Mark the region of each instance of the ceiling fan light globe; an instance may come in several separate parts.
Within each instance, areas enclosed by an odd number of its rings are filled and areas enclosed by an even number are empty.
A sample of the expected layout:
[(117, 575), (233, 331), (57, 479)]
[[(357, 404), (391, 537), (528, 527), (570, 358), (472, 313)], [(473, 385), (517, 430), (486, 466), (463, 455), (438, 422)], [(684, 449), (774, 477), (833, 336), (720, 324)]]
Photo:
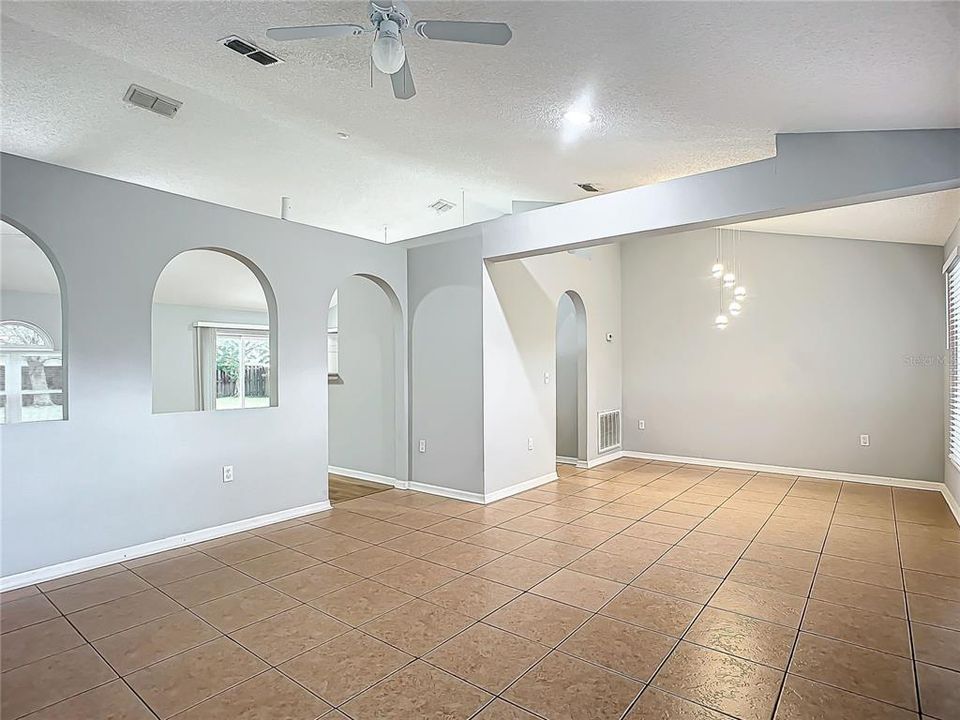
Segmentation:
[(394, 21), (385, 20), (380, 23), (379, 32), (372, 48), (372, 60), (377, 69), (386, 74), (392, 75), (401, 69), (405, 61), (405, 50), (401, 40), (399, 27)]

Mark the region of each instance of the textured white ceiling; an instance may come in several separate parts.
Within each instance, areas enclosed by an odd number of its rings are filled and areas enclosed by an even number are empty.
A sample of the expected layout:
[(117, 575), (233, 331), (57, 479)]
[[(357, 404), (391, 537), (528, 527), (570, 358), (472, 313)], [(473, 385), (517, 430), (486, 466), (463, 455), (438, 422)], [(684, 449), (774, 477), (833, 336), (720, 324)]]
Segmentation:
[(934, 245), (944, 245), (960, 218), (960, 190), (945, 191), (848, 206), (743, 223), (730, 226), (753, 231)]
[[(2, 6), (2, 145), (8, 151), (257, 212), (277, 214), (281, 194), (294, 198), (293, 219), (376, 239), (396, 240), (459, 225), (462, 208), (437, 217), (426, 205), (441, 197), (458, 202), (464, 189), (467, 223), (509, 212), (511, 200), (565, 201), (583, 196), (573, 183), (591, 180), (611, 191), (771, 156), (775, 132), (959, 126), (960, 3), (822, 3), (410, 2), (415, 18), (507, 20), (515, 33), (509, 46), (497, 48), (406, 39), (419, 94), (408, 103), (393, 100), (385, 77), (369, 88), (368, 38), (279, 44), (265, 38), (264, 29), (276, 25), (364, 21), (364, 2), (4, 2)], [(173, 121), (122, 104), (121, 97), (131, 81), (185, 101)], [(235, 33), (280, 54), (288, 62), (266, 69), (217, 45), (217, 39)], [(573, 143), (559, 125), (565, 108), (580, 101), (589, 104), (598, 120)]]

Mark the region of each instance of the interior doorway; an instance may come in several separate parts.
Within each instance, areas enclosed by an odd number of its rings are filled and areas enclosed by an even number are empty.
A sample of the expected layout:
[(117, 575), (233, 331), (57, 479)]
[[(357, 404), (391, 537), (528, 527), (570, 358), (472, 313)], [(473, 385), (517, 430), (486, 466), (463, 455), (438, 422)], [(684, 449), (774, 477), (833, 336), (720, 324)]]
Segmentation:
[(587, 459), (587, 324), (585, 308), (581, 297), (575, 291), (565, 291), (558, 300), (556, 327), (556, 362), (555, 377), (556, 399), (556, 451), (558, 463), (585, 466)]
[(328, 466), (329, 499), (333, 503), (344, 502), (385, 490), (394, 486), (406, 457), (401, 445), (405, 441), (403, 431), (403, 362), (402, 312), (398, 299), (390, 286), (377, 277), (354, 274), (340, 283), (329, 303), (327, 335), (328, 370)]

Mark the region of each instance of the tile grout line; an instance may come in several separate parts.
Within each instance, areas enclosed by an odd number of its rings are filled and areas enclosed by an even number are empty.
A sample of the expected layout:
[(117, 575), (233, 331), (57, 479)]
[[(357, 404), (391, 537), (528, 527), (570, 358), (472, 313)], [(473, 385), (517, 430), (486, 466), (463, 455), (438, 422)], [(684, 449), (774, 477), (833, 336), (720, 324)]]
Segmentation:
[[(159, 718), (159, 716), (145, 700), (107, 660), (102, 654), (80, 631), (66, 615), (64, 618), (93, 651), (100, 657), (101, 661), (105, 664), (130, 691), (154, 717)], [(77, 693), (58, 702), (63, 702), (83, 693)], [(58, 703), (53, 703), (45, 707), (52, 707)], [(95, 687), (101, 687), (108, 683), (103, 683)], [(107, 682), (114, 682), (112, 680)]]
[(903, 591), (904, 606), (911, 656), (911, 667), (913, 674), (915, 697), (917, 705), (917, 712), (922, 718), (923, 714), (916, 654), (916, 650), (911, 619), (911, 612), (901, 550), (899, 525), (898, 520), (896, 493), (891, 491), (892, 498), (894, 529), (897, 546), (897, 554)]
[[(709, 597), (703, 605), (700, 610), (684, 630), (677, 642), (671, 650), (663, 659), (655, 671), (651, 676), (650, 680), (635, 700), (630, 704), (625, 712), (621, 717), (621, 720), (634, 708), (642, 695), (652, 684), (656, 677), (684, 639), (684, 637), (697, 621), (704, 611), (709, 605), (709, 603), (715, 596), (741, 559), (743, 555), (755, 540), (755, 539), (774, 515), (777, 508), (779, 508), (784, 498), (786, 498), (789, 492), (799, 479), (795, 476), (789, 488), (785, 489), (782, 499), (777, 503), (764, 522), (752, 535), (743, 551), (738, 555), (736, 560), (731, 567), (715, 590), (711, 592)], [(690, 530), (687, 534), (696, 530), (702, 522), (710, 517), (718, 510), (738, 492), (739, 492), (755, 478), (760, 473), (755, 473), (748, 477), (746, 481), (739, 486), (732, 494), (725, 499), (724, 503), (719, 506), (705, 518), (696, 526)], [(692, 703), (700, 707), (708, 707), (690, 699), (669, 691), (664, 691), (670, 694)], [(711, 648), (707, 648), (709, 649), (742, 660), (746, 658), (739, 658), (738, 656)], [(720, 472), (721, 468), (708, 475), (707, 478), (718, 472)], [(656, 689), (663, 691), (664, 690), (655, 685)], [(698, 482), (698, 485), (708, 478), (704, 479)], [(773, 705), (776, 706), (776, 699)], [(713, 711), (714, 708), (707, 708)], [(739, 612), (734, 614), (741, 615)], [(779, 700), (779, 691), (777, 697)]]
[(841, 481), (826, 530), (817, 558), (797, 628), (797, 633), (792, 644), (786, 664), (783, 678), (781, 682), (770, 718), (774, 720), (779, 709), (787, 679), (790, 674), (790, 670), (795, 652), (799, 642), (807, 609), (817, 577), (821, 560), (832, 525), (843, 489), (843, 481)]
[[(555, 540), (544, 535), (538, 535), (530, 533), (523, 532), (524, 535), (529, 535), (531, 539), (527, 542), (520, 546), (509, 551), (505, 553), (500, 550), (495, 550), (493, 551), (501, 553), (500, 557), (486, 563), (465, 573), (457, 568), (452, 568), (441, 563), (435, 563), (431, 560), (426, 560), (423, 554), (419, 555), (408, 555), (406, 552), (393, 550), (392, 548), (384, 548), (394, 552), (398, 552), (408, 558), (410, 558), (399, 565), (397, 567), (412, 561), (413, 560), (420, 560), (424, 562), (429, 562), (459, 573), (457, 577), (442, 583), (435, 588), (432, 589), (421, 595), (414, 596), (414, 599), (418, 599), (435, 606), (439, 607), (444, 610), (448, 612), (456, 612), (458, 611), (449, 610), (441, 605), (438, 605), (430, 600), (427, 599), (423, 596), (429, 593), (441, 588), (462, 578), (466, 575), (483, 580), (490, 582), (495, 582), (497, 581), (488, 580), (480, 576), (476, 576), (472, 575), (473, 572), (481, 567), (482, 567), (498, 560), (506, 555), (512, 555), (516, 551), (521, 549), (533, 543), (540, 539), (553, 540), (553, 541), (568, 545), (572, 545), (580, 549), (586, 551), (578, 557), (581, 557), (594, 551), (603, 552), (598, 550), (598, 545), (590, 546), (585, 546), (568, 543), (564, 541), (560, 540)], [(578, 496), (579, 492), (593, 488), (607, 483), (612, 482), (616, 483), (616, 478), (620, 476), (628, 473), (635, 469), (644, 466), (650, 463), (645, 463), (634, 467), (635, 468), (624, 470), (618, 473), (614, 474), (608, 478), (604, 479), (596, 479), (597, 481), (589, 485), (583, 487), (575, 493), (565, 494), (554, 493), (558, 499), (551, 502), (529, 501), (524, 500), (527, 502), (535, 503), (538, 507), (531, 510), (527, 510), (511, 518), (502, 521), (496, 525), (487, 525), (484, 523), (479, 523), (484, 526), (484, 530), (478, 531), (481, 533), (487, 530), (495, 528), (500, 528), (503, 530), (508, 530), (511, 532), (520, 532), (518, 531), (514, 531), (507, 528), (501, 528), (501, 526), (519, 518), (527, 516), (539, 517), (531, 514), (563, 500), (570, 497)], [(662, 553), (648, 565), (647, 565), (645, 569), (633, 577), (633, 579), (625, 583), (621, 583), (616, 580), (612, 581), (625, 586), (620, 589), (614, 597), (619, 595), (626, 590), (627, 587), (632, 587), (631, 583), (633, 582), (651, 567), (659, 563), (663, 556), (667, 553), (672, 549), (678, 547), (682, 547), (678, 544), (692, 532), (696, 531), (696, 528), (705, 520), (713, 515), (716, 511), (725, 506), (727, 502), (729, 502), (733, 495), (742, 490), (752, 479), (756, 477), (757, 473), (748, 476), (747, 480), (743, 483), (730, 495), (723, 496), (719, 495), (715, 496), (718, 498), (723, 498), (723, 502), (718, 505), (713, 506), (713, 508), (707, 516), (698, 519), (697, 525), (689, 529), (685, 528), (677, 528), (685, 531), (675, 542), (671, 543), (662, 543), (670, 546), (669, 548)], [(626, 496), (635, 493), (642, 488), (646, 487), (666, 478), (675, 471), (679, 470), (681, 466), (676, 467), (672, 467), (656, 477), (646, 481), (641, 484), (636, 484), (630, 483), (633, 485), (633, 489), (626, 493), (624, 493), (612, 499), (601, 501), (599, 501), (603, 503), (598, 507), (587, 511), (576, 518), (572, 520), (566, 521), (559, 521), (553, 520), (549, 518), (544, 518), (550, 521), (560, 523), (560, 527), (554, 529), (550, 532), (554, 532), (562, 527), (567, 526), (584, 527), (590, 530), (589, 526), (581, 526), (575, 525), (577, 519), (578, 520), (584, 516), (592, 513), (597, 512), (602, 515), (606, 515), (605, 513), (599, 512), (602, 508), (611, 505), (616, 504), (620, 504), (620, 501)], [(685, 494), (690, 492), (694, 490), (697, 486), (701, 484), (710, 477), (716, 473), (722, 470), (718, 468), (719, 469), (715, 469), (706, 476), (698, 480), (691, 485), (683, 489), (678, 492), (673, 494), (669, 497), (664, 499), (651, 509), (647, 509), (642, 505), (633, 506), (636, 507), (643, 507), (645, 512), (638, 518), (628, 517), (623, 519), (630, 520), (630, 524), (618, 531), (609, 534), (611, 536), (602, 542), (607, 542), (607, 541), (625, 533), (625, 531), (637, 524), (637, 523), (645, 520), (645, 518), (657, 511), (661, 510), (663, 506), (680, 498)], [(425, 512), (429, 512), (429, 506), (417, 508), (419, 507), (402, 506), (405, 508), (403, 512), (398, 513), (389, 517), (384, 518), (367, 515), (363, 515), (362, 511), (358, 513), (371, 520), (371, 522), (385, 522), (396, 525), (405, 529), (407, 531), (399, 536), (395, 536), (398, 538), (407, 536), (415, 533), (422, 532), (428, 534), (434, 534), (429, 532), (429, 526), (417, 527), (411, 527), (390, 522), (390, 517), (395, 517), (406, 512), (412, 511)], [(672, 649), (666, 654), (655, 672), (651, 676), (650, 682), (644, 683), (640, 682), (643, 686), (638, 694), (631, 703), (627, 706), (627, 712), (629, 712), (632, 707), (636, 703), (640, 696), (652, 682), (653, 677), (655, 677), (657, 673), (663, 665), (675, 651), (679, 645), (682, 640), (683, 642), (683, 637), (689, 630), (703, 611), (708, 605), (707, 605), (719, 589), (719, 585), (716, 591), (714, 591), (707, 600), (705, 604), (701, 608), (700, 612), (698, 612), (693, 621), (689, 624), (684, 632), (674, 645)], [(789, 491), (797, 484), (798, 478), (794, 477), (793, 483), (791, 485), (781, 498), (779, 502), (775, 505), (773, 509), (767, 517), (760, 529), (754, 533), (751, 539), (747, 541), (746, 546), (743, 551), (739, 554), (730, 569), (724, 577), (723, 581), (721, 583), (727, 579), (737, 564), (742, 558), (744, 554), (749, 548), (756, 540), (755, 539), (762, 530), (774, 515), (776, 511), (782, 504), (788, 495)], [(600, 615), (600, 611), (607, 603), (601, 606), (600, 610), (593, 611), (584, 609), (574, 605), (570, 605), (566, 602), (554, 600), (551, 598), (547, 598), (554, 602), (558, 602), (565, 605), (576, 608), (580, 610), (588, 613), (588, 615), (572, 632), (567, 634), (558, 644), (549, 649), (549, 652), (558, 652), (570, 656), (570, 654), (560, 649), (560, 645), (561, 645), (570, 637), (577, 632), (588, 622), (599, 615)], [(818, 573), (820, 561), (823, 555), (823, 549), (826, 541), (827, 535), (832, 526), (832, 520), (836, 513), (840, 497), (840, 493), (834, 503), (834, 509), (831, 515), (831, 520), (828, 524), (827, 530), (827, 534), (825, 534), (824, 541), (821, 545), (820, 551), (818, 554), (817, 563), (813, 573), (813, 578), (811, 582), (811, 586), (808, 590), (807, 596), (804, 603), (804, 608), (801, 614), (801, 626), (802, 628), (802, 623), (807, 607), (807, 605), (812, 593), (812, 585), (816, 578)], [(236, 566), (229, 563), (225, 563), (217, 558), (213, 556), (208, 554), (202, 550), (195, 548), (193, 550), (209, 556), (210, 557), (214, 557), (217, 561), (222, 563), (223, 568), (218, 568), (215, 570), (207, 571), (208, 573), (225, 568), (229, 568), (234, 570), (250, 578), (255, 584), (250, 587), (255, 587), (265, 585), (278, 592), (284, 595), (287, 595), (281, 591), (277, 590), (268, 584), (268, 583), (278, 579), (279, 578), (274, 578), (268, 581), (262, 581), (252, 576), (247, 575), (243, 570), (239, 570)], [(293, 609), (299, 608), (305, 606), (309, 607), (325, 616), (331, 617), (333, 616), (328, 616), (328, 614), (310, 605), (306, 602), (302, 601), (297, 598), (291, 598), (299, 604), (292, 608), (288, 608), (284, 610), (279, 611), (267, 617), (255, 620), (251, 623), (249, 623), (242, 627), (248, 627), (259, 622), (262, 622), (266, 620)], [(497, 608), (495, 608), (481, 618), (477, 619), (469, 616), (464, 616), (467, 617), (472, 621), (467, 627), (440, 643), (435, 647), (430, 649), (426, 654), (429, 654), (429, 652), (433, 652), (436, 648), (441, 646), (447, 642), (451, 641), (454, 638), (473, 627), (477, 624), (481, 622), (487, 617), (491, 614), (495, 612), (502, 607), (502, 605)], [(345, 553), (344, 555), (338, 556), (329, 560), (321, 560), (312, 556), (308, 556), (317, 561), (314, 565), (311, 565), (306, 568), (301, 568), (301, 570), (296, 570), (279, 577), (286, 577), (287, 575), (294, 574), (303, 570), (312, 568), (318, 565), (328, 565), (332, 567), (337, 568), (346, 572), (353, 572), (344, 568), (339, 568), (339, 566), (333, 564), (330, 560), (334, 560), (341, 557), (351, 554), (352, 553)], [(162, 588), (154, 584), (145, 578), (144, 578), (135, 571), (140, 567), (145, 567), (156, 563), (145, 563), (144, 565), (138, 566), (138, 568), (129, 568), (121, 563), (120, 565), (122, 569), (118, 569), (117, 572), (121, 572), (124, 570), (128, 571), (132, 573), (136, 576), (142, 579), (151, 588), (158, 590), (162, 594), (168, 597), (171, 597), (165, 593)], [(377, 681), (370, 686), (361, 691), (357, 694), (364, 692), (374, 685), (378, 684), (394, 674), (407, 667), (413, 662), (415, 662), (418, 660), (422, 660), (426, 663), (431, 665), (431, 667), (438, 667), (433, 665), (427, 660), (423, 660), (424, 656), (412, 655), (413, 659), (400, 668)], [(242, 561), (237, 562), (245, 562), (249, 560), (256, 559), (259, 557), (263, 557), (270, 554), (274, 552), (281, 552), (285, 550), (291, 550), (298, 553), (297, 546), (293, 546), (285, 545), (282, 543), (275, 543), (279, 546), (276, 549), (266, 553), (264, 555), (260, 555), (253, 558), (248, 558)], [(629, 678), (634, 681), (638, 681), (636, 679), (622, 673), (616, 670), (612, 669), (591, 661), (581, 658), (577, 659), (596, 667), (600, 668), (606, 671), (620, 676)], [(492, 697), (489, 703), (495, 702), (495, 698), (499, 698), (505, 702), (509, 702), (512, 706), (514, 704), (509, 701), (502, 698), (502, 693), (511, 687), (519, 678), (517, 678), (507, 685), (507, 687), (499, 693), (492, 693)], [(545, 578), (541, 579), (540, 582), (543, 582), (552, 577), (558, 573), (562, 570), (568, 569), (570, 565), (576, 562), (576, 558), (575, 560), (568, 562), (563, 565), (556, 568), (552, 573)], [(519, 595), (512, 600), (508, 601), (508, 603), (523, 596), (525, 594), (529, 594), (540, 597), (546, 597), (544, 596), (540, 596), (536, 593), (532, 592), (533, 587), (534, 587), (539, 583), (536, 583), (530, 588), (522, 590), (518, 588), (511, 588), (519, 591)], [(156, 618), (152, 618), (152, 619), (136, 625), (124, 629), (111, 634), (104, 637), (110, 637), (130, 629), (144, 625), (167, 616), (168, 618), (169, 614)], [(363, 634), (373, 638), (370, 634), (358, 627), (353, 626), (348, 623), (344, 623), (351, 629), (330, 638), (324, 642), (326, 642), (334, 639), (334, 638), (351, 631), (352, 630), (357, 630)], [(439, 670), (456, 678), (459, 680), (464, 682), (485, 692), (490, 693), (486, 690), (484, 688), (480, 688), (472, 683), (454, 674), (450, 673), (442, 668), (438, 668)], [(913, 656), (912, 661), (913, 659), (915, 684), (918, 682), (916, 672), (916, 662), (915, 651), (913, 647), (912, 632), (912, 627), (911, 630), (911, 652)], [(378, 581), (368, 576), (361, 574), (357, 574), (358, 580), (351, 584), (352, 585), (364, 581), (378, 582)], [(114, 598), (103, 603), (98, 603), (91, 607), (95, 607), (98, 605), (100, 605), (127, 597), (131, 597), (146, 591), (147, 590), (143, 590), (136, 593), (132, 593), (129, 595), (121, 596), (118, 598)], [(391, 542), (397, 538), (390, 538), (381, 541), (377, 543), (370, 543), (368, 547), (384, 547), (385, 543)], [(201, 618), (194, 613), (192, 609), (183, 606), (177, 601), (172, 598), (170, 599), (180, 607), (190, 613), (195, 617), (198, 617), (201, 621), (206, 622)], [(240, 647), (249, 652), (251, 652), (241, 644), (232, 638), (226, 633), (221, 633), (218, 637), (225, 637), (229, 639)], [(228, 691), (234, 687), (236, 687), (236, 684), (229, 687), (219, 691), (210, 697), (198, 702), (204, 702), (210, 698), (219, 696), (219, 695)], [(278, 669), (278, 667), (267, 661), (268, 668), (263, 670), (261, 673), (256, 674), (250, 678), (247, 678), (247, 680), (252, 679), (252, 677), (256, 677), (266, 672), (270, 669)], [(252, 588), (246, 588), (218, 597), (220, 598), (213, 598), (206, 602), (211, 602), (218, 599), (242, 592)], [(801, 629), (798, 626), (797, 633), (797, 638), (795, 638), (793, 646), (791, 650), (791, 660), (794, 651), (796, 647)], [(60, 615), (60, 616), (67, 620), (70, 625), (76, 629), (72, 622), (68, 619), (66, 617), (54, 603), (54, 607)], [(315, 527), (319, 527), (327, 532), (334, 534), (344, 535), (346, 537), (353, 537), (340, 532), (331, 530), (325, 530), (327, 529), (320, 526), (313, 526)], [(444, 520), (440, 520), (435, 524), (439, 524), (447, 520), (458, 519), (459, 516), (451, 516), (443, 515)], [(452, 544), (458, 542), (465, 542), (470, 538), (462, 538), (458, 540), (453, 538), (444, 538), (451, 541), (449, 544)], [(782, 693), (783, 683), (784, 682), (789, 669), (789, 661), (787, 669), (784, 672), (784, 681), (781, 682), (781, 689), (779, 694), (778, 692), (778, 704), (779, 702), (779, 698)], [(522, 677), (543, 660), (543, 657), (532, 666), (522, 673), (520, 677)], [(253, 537), (260, 538), (266, 540), (270, 542), (275, 542), (263, 536), (256, 533), (252, 533)], [(182, 578), (179, 580), (173, 582), (178, 582), (181, 580), (185, 580), (204, 575), (205, 573), (199, 573), (196, 575), (190, 576), (186, 578)], [(317, 598), (316, 599), (325, 595), (350, 587), (350, 584), (341, 588), (337, 588), (336, 590), (330, 591), (330, 593), (325, 593)], [(312, 524), (309, 521), (301, 521), (288, 527), (296, 527), (297, 525)], [(610, 578), (603, 578), (603, 576), (597, 575), (593, 575), (588, 572), (583, 574), (585, 574), (591, 577), (605, 579), (610, 580)], [(81, 639), (87, 644), (91, 645), (92, 648), (93, 646), (92, 642), (86, 641), (86, 638), (82, 634), (78, 633)], [(303, 687), (312, 694), (314, 694), (309, 689), (302, 685), (297, 681), (290, 678), (292, 682), (296, 683), (298, 686)], [(394, 608), (378, 615), (377, 617), (381, 617), (398, 608)], [(896, 527), (897, 536), (898, 544), (898, 554), (899, 552), (899, 527)], [(230, 542), (239, 542), (246, 538), (238, 538)], [(84, 582), (88, 582), (97, 580), (102, 578), (92, 578), (88, 581), (82, 581)], [(488, 703), (479, 709), (477, 712), (482, 712), (483, 708), (490, 704)], [(396, 592), (404, 592), (392, 587), (390, 589)], [(108, 573), (108, 574), (101, 577), (105, 578), (116, 573)], [(692, 502), (698, 505), (702, 504), (695, 501), (696, 500), (687, 501), (688, 502)], [(901, 578), (903, 575), (902, 559), (901, 561)], [(37, 588), (37, 589), (40, 594), (45, 596), (45, 593)], [(33, 625), (40, 624), (38, 623), (31, 623), (31, 624), (23, 627), (29, 627)], [(732, 656), (733, 657), (739, 657), (731, 653), (724, 653)], [(910, 627), (909, 615), (908, 614), (907, 624), (908, 622), (908, 627)], [(73, 583), (75, 584), (64, 586), (65, 587), (71, 587), (72, 585), (81, 584), (79, 583)], [(413, 601), (411, 600), (397, 607), (405, 605)], [(477, 545), (475, 547), (483, 548), (486, 546)], [(63, 698), (65, 699), (57, 702), (62, 702), (71, 698)], [(371, 618), (365, 622), (369, 622), (376, 618)], [(386, 642), (378, 638), (374, 638), (381, 642)], [(180, 653), (176, 653), (169, 657), (174, 657)], [(156, 662), (160, 662), (170, 658), (165, 658)], [(843, 488), (844, 483), (841, 483), (841, 493)], [(175, 560), (178, 558), (174, 557), (167, 560)], [(81, 610), (85, 610), (88, 608), (80, 608), (82, 609), (75, 612), (80, 612)], [(189, 649), (182, 652), (185, 652), (194, 649), (193, 647)], [(348, 512), (354, 512), (349, 509), (344, 509)], [(645, 540), (647, 539), (641, 537), (636, 539)], [(652, 632), (657, 632), (659, 631), (654, 631), (647, 628), (646, 629)], [(675, 597), (667, 594), (666, 597)], [(697, 572), (695, 571), (685, 570), (688, 572)], [(129, 687), (129, 686), (124, 679), (124, 683)], [(234, 632), (243, 628), (237, 628)], [(510, 631), (504, 631), (513, 634), (515, 634)], [(320, 645), (318, 645), (310, 649), (314, 649)], [(108, 667), (113, 667), (108, 663), (107, 663)], [(609, 516), (612, 517), (623, 517), (621, 516)], [(224, 545), (232, 543), (229, 542), (227, 543), (223, 543)], [(594, 480), (594, 478), (588, 478), (586, 479)], [(437, 515), (442, 515), (439, 513), (433, 513)], [(351, 696), (350, 700), (351, 699), (357, 696)], [(221, 632), (218, 628), (216, 632)], [(360, 540), (363, 542), (367, 542), (369, 541)], [(471, 543), (467, 542), (467, 544), (474, 545)], [(684, 568), (679, 568), (680, 570), (684, 570)], [(251, 653), (255, 656), (256, 656), (256, 653)], [(467, 511), (467, 513), (474, 509), (476, 508)], [(524, 557), (522, 556), (513, 556), (516, 557)], [(776, 703), (775, 708), (774, 712), (776, 712)], [(709, 505), (705, 505), (705, 507), (709, 507)], [(680, 514), (686, 515), (686, 513), (682, 513)], [(525, 638), (523, 639), (529, 640), (529, 638)], [(284, 674), (285, 678), (290, 676), (287, 676)], [(629, 537), (636, 537), (634, 536), (626, 536)], [(177, 610), (173, 612), (180, 612)], [(601, 617), (607, 617), (602, 615), (601, 615)], [(336, 617), (332, 619), (337, 620)], [(94, 648), (95, 651), (100, 652)], [(123, 680), (122, 676), (119, 678)], [(657, 591), (650, 591), (653, 592), (659, 592)], [(129, 689), (133, 692), (132, 688)], [(744, 512), (748, 512), (745, 509)], [(659, 524), (654, 521), (655, 524)], [(670, 525), (665, 527), (671, 527)], [(442, 535), (437, 537), (443, 537)], [(359, 538), (353, 538), (359, 540)], [(47, 619), (53, 619), (52, 617)], [(202, 646), (205, 643), (201, 643)], [(324, 643), (320, 643), (321, 646)], [(304, 652), (310, 652), (308, 650)], [(298, 655), (294, 657), (300, 657)], [(570, 657), (576, 657), (575, 655)], [(764, 663), (758, 663), (762, 665)], [(668, 690), (663, 692), (669, 692)], [(343, 701), (347, 703), (347, 700)], [(558, 506), (561, 507), (566, 507), (564, 506)], [(730, 509), (735, 509), (733, 508), (727, 508)], [(698, 517), (696, 516), (690, 516), (693, 517)], [(658, 542), (656, 541), (650, 541), (653, 542)], [(162, 561), (156, 561), (159, 562), (164, 562)], [(643, 626), (637, 626), (640, 627), (645, 627)], [(684, 480), (684, 485), (686, 482)], [(631, 503), (626, 503), (629, 505)], [(107, 661), (104, 659), (105, 663)], [(245, 680), (240, 682), (245, 682)], [(137, 694), (134, 692), (135, 696)], [(102, 658), (102, 655), (99, 656)], [(139, 695), (136, 696), (139, 698)], [(601, 545), (604, 543), (600, 543)], [(407, 652), (400, 650), (403, 652)], [(596, 498), (593, 499), (597, 500)], [(546, 534), (549, 535), (549, 533)]]
[[(684, 632), (684, 636), (687, 634), (703, 613), (704, 610), (708, 607), (710, 602), (720, 590), (724, 582), (726, 582), (730, 575), (739, 563), (743, 556), (763, 530), (771, 519), (775, 517), (776, 510), (780, 508), (784, 501), (788, 496), (791, 490), (792, 490), (799, 480), (799, 476), (794, 476), (790, 486), (784, 490), (783, 495), (770, 512), (763, 524), (756, 530), (747, 542), (746, 548), (737, 556), (737, 560), (724, 577), (717, 589), (712, 592), (703, 607)], [(780, 698), (780, 693), (782, 692), (783, 684), (786, 678), (787, 672), (789, 669), (790, 663), (788, 658), (786, 669), (785, 667), (783, 671), (784, 675), (784, 680), (781, 680), (781, 685), (780, 690), (777, 691), (777, 695), (774, 701), (774, 712), (775, 710)], [(755, 478), (761, 473), (753, 473), (746, 482), (734, 491), (734, 495), (739, 492)], [(712, 648), (708, 648), (715, 652), (719, 652), (742, 660), (746, 660), (746, 658), (739, 658), (739, 656)], [(749, 615), (744, 615), (741, 613), (733, 613), (742, 617), (748, 617), (755, 620), (760, 620), (760, 618), (754, 618)], [(669, 658), (668, 656), (657, 670), (658, 673)], [(800, 629), (798, 624), (797, 629), (797, 635), (799, 638)], [(695, 702), (687, 698), (682, 698), (690, 702)], [(651, 678), (651, 684), (653, 680), (656, 675)], [(811, 579), (811, 586), (813, 582), (813, 579)], [(794, 643), (796, 643), (796, 638), (794, 638)], [(674, 651), (670, 651), (672, 656)], [(776, 547), (784, 547), (782, 546), (773, 546)], [(779, 673), (779, 668), (776, 668)], [(679, 648), (679, 641), (677, 644)], [(758, 665), (763, 663), (757, 663)], [(700, 703), (694, 703), (698, 705)]]

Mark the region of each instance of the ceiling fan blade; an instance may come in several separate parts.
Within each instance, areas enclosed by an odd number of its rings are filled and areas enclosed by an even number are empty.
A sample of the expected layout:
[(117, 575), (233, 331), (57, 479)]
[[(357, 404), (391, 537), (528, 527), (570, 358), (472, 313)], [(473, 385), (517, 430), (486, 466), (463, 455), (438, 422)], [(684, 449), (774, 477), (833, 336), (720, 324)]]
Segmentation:
[(416, 33), (426, 39), (494, 45), (502, 46), (508, 43), (512, 37), (512, 31), (506, 23), (448, 21), (418, 21), (415, 26)]
[(337, 38), (361, 35), (365, 31), (361, 26), (350, 24), (326, 25), (270, 28), (265, 32), (270, 39), (281, 41), (312, 39)]
[(413, 97), (416, 93), (416, 91), (408, 59), (405, 59), (404, 63), (400, 70), (390, 76), (394, 94), (397, 99), (403, 100), (407, 100)]

